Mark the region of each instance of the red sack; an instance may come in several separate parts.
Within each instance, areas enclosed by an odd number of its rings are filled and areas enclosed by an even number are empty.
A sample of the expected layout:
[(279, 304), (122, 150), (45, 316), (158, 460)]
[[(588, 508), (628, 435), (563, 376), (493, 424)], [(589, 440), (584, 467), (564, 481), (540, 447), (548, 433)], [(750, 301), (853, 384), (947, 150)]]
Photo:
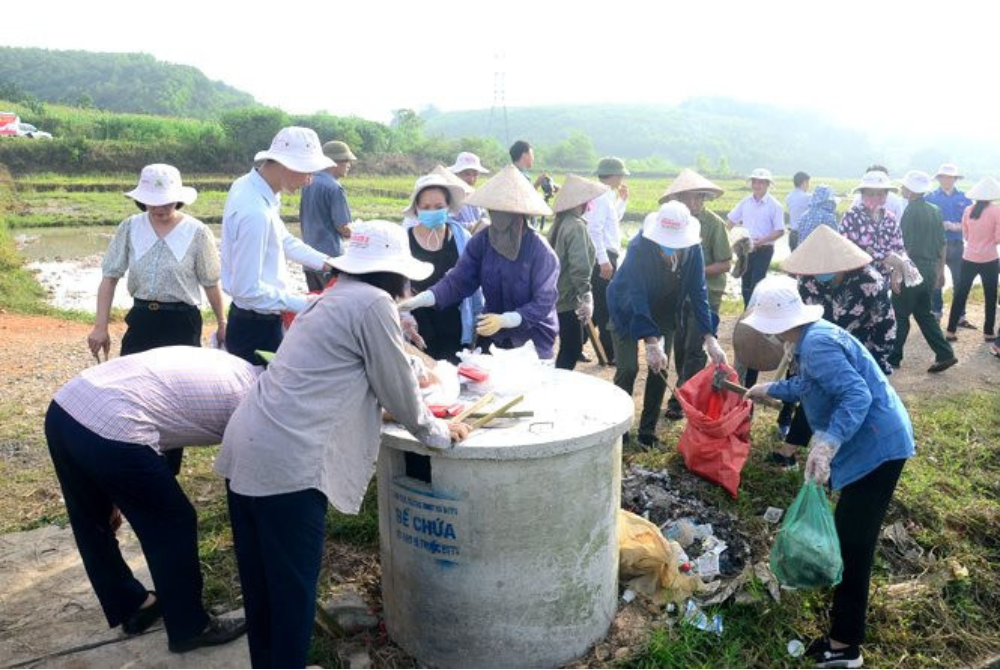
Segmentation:
[[(712, 380), (716, 367), (710, 365), (695, 375), (675, 392), (687, 418), (687, 426), (678, 443), (678, 449), (683, 456), (688, 469), (702, 477), (719, 484), (735, 498), (740, 481), (741, 472), (749, 453), (752, 403), (736, 393), (722, 389), (717, 390), (712, 387)], [(737, 381), (738, 377), (734, 369), (724, 366), (729, 380)]]

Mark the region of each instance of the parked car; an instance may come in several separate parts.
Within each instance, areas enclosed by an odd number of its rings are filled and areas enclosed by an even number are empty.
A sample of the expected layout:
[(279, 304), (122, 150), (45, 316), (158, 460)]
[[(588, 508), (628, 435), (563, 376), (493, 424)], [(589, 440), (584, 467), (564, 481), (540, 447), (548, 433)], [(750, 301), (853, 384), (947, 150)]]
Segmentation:
[(47, 132), (38, 130), (34, 125), (25, 123), (18, 123), (18, 136), (36, 139), (52, 139), (52, 135)]
[(20, 135), (19, 129), (20, 119), (16, 113), (10, 112), (0, 111), (0, 137), (5, 136), (9, 136), (16, 137)]

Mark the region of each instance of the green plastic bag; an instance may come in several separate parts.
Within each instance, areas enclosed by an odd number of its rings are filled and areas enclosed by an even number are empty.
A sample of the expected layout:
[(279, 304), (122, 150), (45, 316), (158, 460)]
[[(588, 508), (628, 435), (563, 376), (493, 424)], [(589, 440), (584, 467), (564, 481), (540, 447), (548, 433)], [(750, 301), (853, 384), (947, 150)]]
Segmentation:
[(806, 481), (788, 511), (776, 538), (770, 554), (770, 568), (781, 584), (800, 589), (820, 588), (839, 584), (842, 578), (843, 564), (839, 540), (829, 502), (825, 493), (818, 483)]

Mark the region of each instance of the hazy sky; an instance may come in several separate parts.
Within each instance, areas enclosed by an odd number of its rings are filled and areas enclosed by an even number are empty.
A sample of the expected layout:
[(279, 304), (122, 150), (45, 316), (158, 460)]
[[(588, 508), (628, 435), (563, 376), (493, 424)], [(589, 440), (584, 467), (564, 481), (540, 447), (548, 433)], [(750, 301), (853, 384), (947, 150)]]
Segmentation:
[(2, 20), (0, 45), (103, 51), (143, 51), (163, 60), (196, 66), (208, 75), (251, 93), (260, 101), (295, 112), (325, 111), (388, 120), (392, 108), (434, 105), (443, 109), (489, 108), (494, 100), (494, 71), (504, 69), (507, 106), (555, 103), (631, 102), (674, 103), (691, 96), (714, 95), (818, 110), (850, 126), (924, 135), (955, 134), (1000, 138), (1000, 121), (995, 111), (996, 34), (1000, 21), (1000, 3), (847, 1), (817, 2), (610, 1), (602, 4), (545, 0), (386, 2), (378, 0), (290, 0), (269, 4), (178, 0), (18, 3), (18, 14), (44, 10), (32, 20)]

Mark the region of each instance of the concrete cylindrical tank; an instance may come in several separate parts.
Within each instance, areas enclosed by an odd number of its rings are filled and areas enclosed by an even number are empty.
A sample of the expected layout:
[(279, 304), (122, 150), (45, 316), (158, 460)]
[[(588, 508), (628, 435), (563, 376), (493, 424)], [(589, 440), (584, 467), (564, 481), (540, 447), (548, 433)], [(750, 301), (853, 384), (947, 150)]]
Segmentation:
[(515, 409), (531, 409), (536, 414), (505, 427), (477, 430), (465, 443), (445, 452), (428, 451), (403, 429), (395, 425), (385, 429), (377, 467), (385, 622), (390, 636), (421, 662), (441, 667), (546, 667), (559, 665), (578, 657), (606, 634), (616, 612), (618, 557), (616, 518), (620, 502), (621, 437), (631, 424), (634, 408), (631, 398), (612, 384), (586, 375), (556, 370)]

